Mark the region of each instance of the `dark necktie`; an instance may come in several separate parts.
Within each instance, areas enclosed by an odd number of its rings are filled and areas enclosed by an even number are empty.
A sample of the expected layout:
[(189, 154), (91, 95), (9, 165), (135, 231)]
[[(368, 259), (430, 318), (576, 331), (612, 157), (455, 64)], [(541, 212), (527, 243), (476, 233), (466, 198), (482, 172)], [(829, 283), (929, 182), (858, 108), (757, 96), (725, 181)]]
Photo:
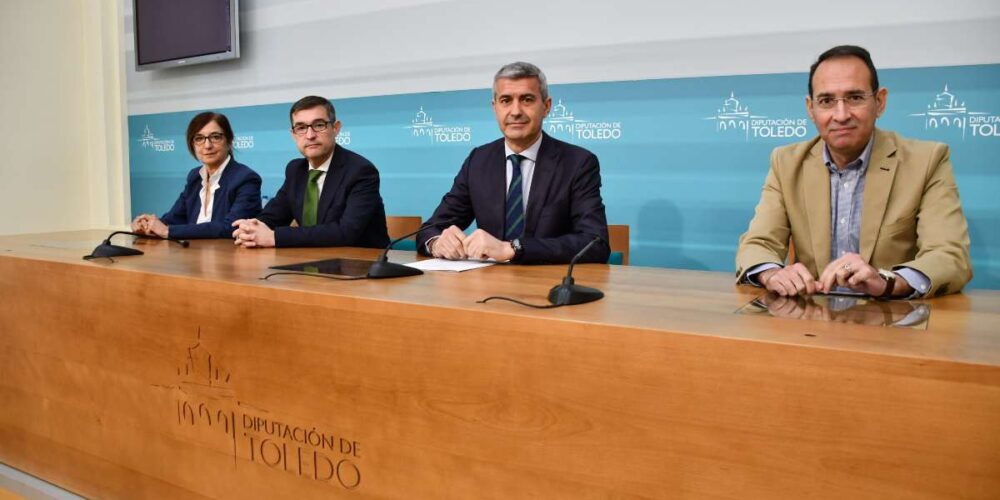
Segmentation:
[(505, 208), (505, 222), (504, 241), (510, 241), (521, 237), (524, 229), (524, 215), (521, 162), (525, 158), (518, 154), (513, 154), (508, 157), (512, 165), (512, 172), (510, 184), (507, 192)]
[(309, 171), (309, 177), (303, 209), (302, 226), (307, 227), (314, 226), (317, 221), (317, 215), (319, 196), (318, 179), (324, 172), (315, 168)]

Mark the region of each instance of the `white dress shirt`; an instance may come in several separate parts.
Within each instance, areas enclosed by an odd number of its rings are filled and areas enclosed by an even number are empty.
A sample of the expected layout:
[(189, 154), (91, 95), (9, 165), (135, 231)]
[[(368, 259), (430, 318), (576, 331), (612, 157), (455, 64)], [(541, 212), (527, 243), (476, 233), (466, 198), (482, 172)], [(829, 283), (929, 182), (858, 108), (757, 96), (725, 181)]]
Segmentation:
[(199, 216), (196, 223), (200, 224), (207, 222), (211, 222), (215, 198), (214, 194), (219, 188), (219, 182), (224, 170), (231, 160), (231, 154), (215, 172), (209, 175), (207, 167), (204, 164), (199, 171), (202, 181), (202, 188), (199, 194), (202, 209), (199, 212)]

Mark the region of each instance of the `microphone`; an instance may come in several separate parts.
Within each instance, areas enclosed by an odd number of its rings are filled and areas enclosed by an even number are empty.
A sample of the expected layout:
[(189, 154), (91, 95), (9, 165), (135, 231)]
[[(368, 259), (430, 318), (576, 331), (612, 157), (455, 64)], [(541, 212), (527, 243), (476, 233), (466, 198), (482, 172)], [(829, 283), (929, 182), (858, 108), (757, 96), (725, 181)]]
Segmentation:
[(157, 236), (127, 231), (115, 231), (108, 236), (105, 240), (94, 249), (90, 255), (84, 256), (85, 260), (96, 258), (106, 258), (137, 255), (144, 255), (143, 251), (133, 248), (114, 245), (110, 243), (111, 238), (120, 234), (125, 234), (147, 239), (164, 240), (170, 241), (179, 244), (185, 248), (189, 247), (189, 241), (170, 237), (164, 238)]
[(391, 241), (379, 258), (371, 265), (367, 274), (367, 278), (378, 279), (411, 276), (424, 274), (421, 270), (404, 265), (388, 261), (388, 252), (394, 245), (431, 227), (451, 225), (455, 219), (450, 219), (445, 221), (436, 223), (428, 222), (421, 225), (417, 230), (402, 236)]
[(567, 273), (561, 284), (554, 287), (550, 290), (548, 297), (549, 302), (556, 306), (582, 304), (598, 300), (604, 297), (603, 292), (595, 288), (576, 285), (572, 275), (573, 268), (579, 259), (596, 243), (604, 240), (600, 236), (596, 236), (587, 245), (574, 256), (569, 265)]

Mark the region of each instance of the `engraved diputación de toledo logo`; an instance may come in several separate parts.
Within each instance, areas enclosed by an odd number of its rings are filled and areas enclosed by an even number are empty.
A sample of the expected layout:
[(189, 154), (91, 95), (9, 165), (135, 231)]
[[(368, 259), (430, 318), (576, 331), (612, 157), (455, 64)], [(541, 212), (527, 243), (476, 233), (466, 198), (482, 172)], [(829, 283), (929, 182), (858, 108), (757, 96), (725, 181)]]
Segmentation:
[(207, 347), (203, 329), (199, 327), (195, 342), (186, 348), (183, 358), (176, 368), (177, 385), (172, 387), (174, 396), (176, 425), (193, 440), (210, 440), (206, 445), (224, 447), (232, 453), (234, 468), (245, 466), (246, 462), (289, 473), (301, 478), (321, 482), (351, 490), (359, 488), (362, 480), (360, 442), (327, 432), (314, 425), (300, 425), (276, 416), (276, 412), (267, 410), (240, 400), (236, 395), (234, 374)]

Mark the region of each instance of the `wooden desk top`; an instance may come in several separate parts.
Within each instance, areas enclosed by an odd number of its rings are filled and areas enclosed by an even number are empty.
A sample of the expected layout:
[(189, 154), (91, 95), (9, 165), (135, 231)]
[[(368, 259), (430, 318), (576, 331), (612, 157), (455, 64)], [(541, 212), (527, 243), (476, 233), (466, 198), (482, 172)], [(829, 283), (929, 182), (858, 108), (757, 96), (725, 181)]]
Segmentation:
[[(285, 275), (262, 281), (270, 266), (337, 257), (375, 259), (379, 250), (350, 248), (242, 249), (225, 240), (192, 240), (190, 249), (160, 241), (139, 240), (133, 245), (147, 253), (143, 256), (116, 258), (114, 264), (104, 259), (85, 261), (81, 259), (107, 235), (101, 230), (0, 237), (0, 257), (27, 259), (93, 268), (97, 272), (137, 272), (193, 278), (251, 287), (246, 293), (270, 297), (274, 292), (294, 293), (298, 302), (320, 301), (329, 296), (362, 298), (375, 304), (402, 303), (432, 307), (430, 314), (441, 314), (440, 309), (460, 310), (485, 315), (484, 321), (493, 321), (492, 315), (507, 318), (534, 318), (773, 343), (996, 366), (1000, 365), (1000, 291), (974, 291), (927, 300), (932, 309), (927, 331), (831, 322), (794, 320), (734, 313), (761, 293), (757, 288), (735, 285), (732, 274), (726, 273), (625, 266), (578, 265), (573, 273), (577, 283), (603, 290), (606, 298), (593, 303), (538, 311), (502, 301), (480, 304), (475, 301), (491, 295), (504, 295), (539, 304), (545, 303), (548, 290), (561, 281), (566, 266), (523, 266), (501, 265), (460, 273), (432, 272), (420, 276), (383, 280), (342, 281)], [(389, 260), (406, 263), (420, 258), (411, 252), (391, 251)], [(129, 236), (116, 236), (115, 244), (127, 244)]]

